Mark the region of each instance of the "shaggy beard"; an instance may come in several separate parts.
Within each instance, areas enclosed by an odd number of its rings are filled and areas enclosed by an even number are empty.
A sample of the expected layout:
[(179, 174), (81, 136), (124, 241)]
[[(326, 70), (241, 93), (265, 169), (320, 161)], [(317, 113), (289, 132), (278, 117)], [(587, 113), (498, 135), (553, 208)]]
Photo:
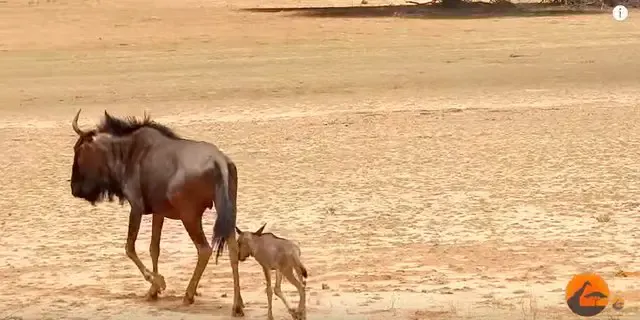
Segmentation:
[(99, 203), (104, 202), (113, 202), (115, 198), (118, 198), (118, 204), (123, 205), (126, 199), (119, 192), (107, 191), (102, 191), (88, 201), (94, 206), (95, 206)]
[(111, 202), (117, 197), (120, 205), (123, 205), (125, 200), (124, 196), (118, 184), (111, 182), (103, 181), (98, 183), (93, 187), (91, 192), (84, 197), (84, 199), (91, 203), (94, 207), (98, 203), (106, 201)]

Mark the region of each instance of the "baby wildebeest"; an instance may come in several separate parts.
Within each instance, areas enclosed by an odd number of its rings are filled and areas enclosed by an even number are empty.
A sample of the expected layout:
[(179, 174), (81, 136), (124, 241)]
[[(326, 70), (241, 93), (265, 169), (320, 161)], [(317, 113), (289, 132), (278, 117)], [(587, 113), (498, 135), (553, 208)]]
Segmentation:
[[(288, 310), (294, 319), (306, 320), (305, 292), (307, 272), (300, 260), (300, 250), (298, 246), (289, 240), (278, 237), (270, 233), (262, 233), (266, 223), (255, 232), (244, 232), (236, 227), (236, 231), (238, 235), (239, 257), (239, 261), (245, 261), (247, 257), (253, 256), (262, 267), (266, 278), (266, 291), (268, 299), (268, 319), (273, 320), (272, 305), (271, 270), (276, 270), (276, 281), (273, 289), (273, 293), (282, 300)], [(281, 291), (281, 284), (283, 276), (297, 288), (300, 298), (297, 311), (290, 307)], [(294, 269), (297, 274), (299, 278), (294, 277)]]

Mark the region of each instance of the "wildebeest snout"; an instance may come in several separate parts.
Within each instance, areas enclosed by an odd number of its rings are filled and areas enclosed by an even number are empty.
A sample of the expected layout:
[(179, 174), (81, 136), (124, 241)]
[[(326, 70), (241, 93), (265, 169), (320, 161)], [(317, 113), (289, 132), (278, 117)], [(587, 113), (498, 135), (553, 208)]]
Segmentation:
[(83, 189), (81, 184), (72, 182), (71, 185), (71, 192), (74, 197), (82, 197), (83, 193)]

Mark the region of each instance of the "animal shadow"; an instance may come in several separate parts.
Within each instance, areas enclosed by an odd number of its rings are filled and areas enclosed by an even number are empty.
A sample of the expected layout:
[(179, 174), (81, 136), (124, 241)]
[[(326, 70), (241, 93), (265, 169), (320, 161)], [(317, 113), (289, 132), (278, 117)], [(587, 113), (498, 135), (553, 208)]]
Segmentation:
[(197, 301), (191, 305), (183, 305), (183, 295), (179, 294), (174, 295), (168, 294), (169, 295), (164, 295), (158, 298), (158, 300), (149, 302), (143, 297), (139, 298), (140, 303), (152, 305), (157, 309), (160, 310), (176, 312), (188, 314), (225, 314), (226, 316), (225, 310), (231, 308), (231, 305), (215, 299), (210, 300), (208, 299), (202, 299)]

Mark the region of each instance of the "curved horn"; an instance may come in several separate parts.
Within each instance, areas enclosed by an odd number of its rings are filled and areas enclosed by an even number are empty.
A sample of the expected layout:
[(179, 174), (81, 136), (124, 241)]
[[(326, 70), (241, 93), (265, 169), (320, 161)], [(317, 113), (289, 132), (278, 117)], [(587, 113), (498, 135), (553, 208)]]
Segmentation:
[(75, 132), (79, 135), (83, 135), (84, 133), (78, 126), (78, 120), (81, 110), (80, 108), (72, 121), (72, 127)]

